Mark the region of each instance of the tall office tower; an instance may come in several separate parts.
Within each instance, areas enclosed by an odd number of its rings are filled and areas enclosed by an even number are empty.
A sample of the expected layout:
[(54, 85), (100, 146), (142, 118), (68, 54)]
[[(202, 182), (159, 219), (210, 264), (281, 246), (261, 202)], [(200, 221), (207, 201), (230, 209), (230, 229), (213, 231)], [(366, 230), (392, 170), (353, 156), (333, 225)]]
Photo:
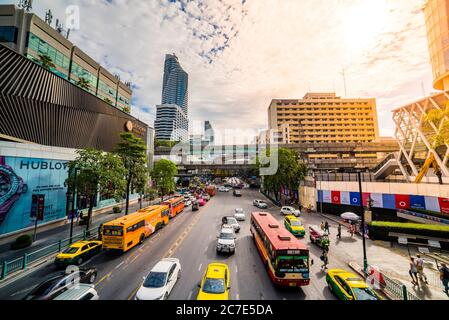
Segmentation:
[(210, 122), (211, 121), (205, 121), (204, 126), (204, 140), (208, 142), (209, 144), (213, 144), (215, 140), (215, 132)]
[(185, 114), (180, 107), (175, 104), (163, 104), (157, 106), (156, 118), (154, 126), (155, 127), (156, 137), (157, 140), (172, 141), (180, 141), (184, 142), (188, 140), (189, 136), (188, 135), (188, 120)]
[(288, 142), (276, 141), (282, 143), (340, 143), (363, 142), (370, 142), (378, 140), (379, 134), (375, 99), (343, 99), (335, 95), (335, 93), (307, 93), (303, 99), (295, 100), (273, 99), (268, 109), (269, 129), (274, 130), (278, 130), (283, 136), (288, 138)]
[(176, 55), (174, 54), (172, 55), (168, 54), (166, 55), (163, 81), (162, 104), (173, 104), (178, 105), (188, 117), (188, 75), (182, 68)]
[(424, 7), (424, 11), (427, 29), (428, 43), (432, 67), (433, 73), (434, 85), (434, 89), (448, 91), (449, 89), (449, 10), (449, 0), (428, 0)]

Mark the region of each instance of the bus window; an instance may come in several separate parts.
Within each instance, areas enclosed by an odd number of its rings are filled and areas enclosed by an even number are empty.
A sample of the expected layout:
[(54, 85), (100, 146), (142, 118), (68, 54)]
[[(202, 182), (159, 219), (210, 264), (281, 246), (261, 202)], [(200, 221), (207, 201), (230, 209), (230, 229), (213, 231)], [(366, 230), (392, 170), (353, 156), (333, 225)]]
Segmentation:
[(104, 226), (103, 229), (103, 235), (106, 236), (123, 236), (123, 228), (118, 226)]

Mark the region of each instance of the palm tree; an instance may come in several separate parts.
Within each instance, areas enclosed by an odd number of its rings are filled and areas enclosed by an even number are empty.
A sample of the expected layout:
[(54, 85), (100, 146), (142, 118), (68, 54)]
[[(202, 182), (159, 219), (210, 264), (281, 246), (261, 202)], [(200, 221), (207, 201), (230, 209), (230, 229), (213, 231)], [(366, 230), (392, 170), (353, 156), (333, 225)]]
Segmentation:
[(39, 54), (39, 61), (42, 66), (43, 67), (47, 70), (51, 71), (51, 68), (55, 68), (56, 67), (51, 58), (47, 55), (43, 54)]
[(130, 109), (128, 106), (124, 106), (126, 107), (123, 107), (123, 111), (127, 113), (130, 113), (131, 110)]
[(89, 89), (90, 85), (88, 81), (88, 80), (83, 77), (79, 77), (78, 83), (77, 84), (79, 87), (84, 89), (87, 90)]

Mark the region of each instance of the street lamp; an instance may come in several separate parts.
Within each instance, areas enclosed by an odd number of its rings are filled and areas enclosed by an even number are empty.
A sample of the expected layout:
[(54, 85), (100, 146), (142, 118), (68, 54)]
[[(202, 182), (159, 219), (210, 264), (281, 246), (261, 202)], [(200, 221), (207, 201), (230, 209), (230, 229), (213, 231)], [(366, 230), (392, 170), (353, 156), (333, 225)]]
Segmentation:
[(365, 210), (363, 204), (362, 180), (361, 170), (357, 170), (359, 189), (360, 205), (362, 217), (361, 215), (361, 227), (362, 235), (363, 251), (364, 267), (364, 271), (366, 274), (368, 268), (367, 253), (366, 247), (365, 228)]
[(77, 173), (78, 169), (76, 167), (74, 170), (75, 172), (74, 186), (74, 190), (73, 194), (71, 190), (69, 190), (70, 186), (69, 185), (68, 190), (66, 194), (67, 198), (67, 213), (70, 214), (71, 219), (70, 234), (70, 244), (72, 243), (73, 233), (73, 227), (75, 215), (75, 207), (76, 187)]

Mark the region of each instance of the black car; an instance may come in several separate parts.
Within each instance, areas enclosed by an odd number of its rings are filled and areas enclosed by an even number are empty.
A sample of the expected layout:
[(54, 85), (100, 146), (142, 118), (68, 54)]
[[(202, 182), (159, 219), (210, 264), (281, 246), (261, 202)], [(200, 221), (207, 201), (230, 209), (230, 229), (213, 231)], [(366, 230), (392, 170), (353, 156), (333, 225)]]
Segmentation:
[(242, 192), (240, 190), (234, 189), (233, 194), (235, 197), (242, 197)]
[(199, 204), (198, 200), (195, 200), (192, 204), (192, 211), (198, 211), (199, 209)]
[(63, 273), (57, 276), (51, 278), (43, 282), (31, 291), (23, 300), (51, 300), (60, 294), (68, 290), (79, 281), (79, 283), (92, 284), (95, 282), (97, 276), (97, 272), (96, 268), (91, 267), (93, 268), (79, 269), (79, 271), (74, 271), (70, 273)]

